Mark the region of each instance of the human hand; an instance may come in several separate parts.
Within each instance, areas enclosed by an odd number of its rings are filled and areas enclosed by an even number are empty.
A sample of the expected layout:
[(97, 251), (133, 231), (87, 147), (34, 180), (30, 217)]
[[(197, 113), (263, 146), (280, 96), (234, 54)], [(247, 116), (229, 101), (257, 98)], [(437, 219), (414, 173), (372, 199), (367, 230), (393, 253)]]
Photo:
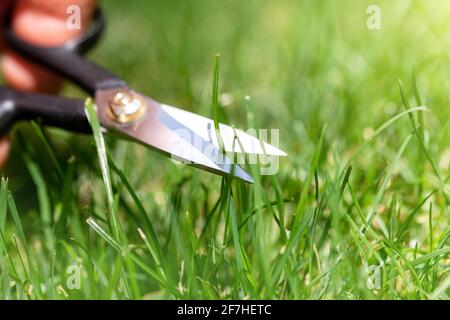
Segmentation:
[[(33, 44), (43, 46), (57, 46), (63, 44), (73, 38), (80, 36), (89, 22), (95, 7), (96, 0), (18, 0), (13, 13), (12, 27), (15, 33), (23, 39)], [(0, 50), (4, 50), (1, 67), (5, 83), (12, 88), (23, 91), (47, 93), (57, 93), (61, 89), (63, 82), (61, 78), (41, 67), (27, 61), (3, 46), (0, 38)], [(81, 17), (81, 29), (76, 29), (67, 28), (67, 22), (68, 17), (67, 8), (72, 5), (77, 5), (80, 9)], [(0, 140), (0, 168), (6, 162), (9, 151), (9, 141), (7, 137), (2, 137)], [(3, 21), (3, 16), (10, 0), (1, 0), (0, 7), (0, 21)]]

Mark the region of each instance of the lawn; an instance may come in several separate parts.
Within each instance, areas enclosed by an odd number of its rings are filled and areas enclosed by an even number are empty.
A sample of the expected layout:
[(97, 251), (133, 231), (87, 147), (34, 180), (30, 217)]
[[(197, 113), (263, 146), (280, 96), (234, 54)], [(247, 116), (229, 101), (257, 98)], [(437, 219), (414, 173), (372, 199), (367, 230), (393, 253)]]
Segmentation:
[[(448, 299), (450, 295), (450, 56), (450, 4), (446, 1), (331, 0), (229, 1), (108, 0), (102, 3), (109, 24), (104, 39), (89, 57), (126, 79), (132, 87), (156, 99), (209, 117), (213, 113), (212, 100), (219, 99), (221, 121), (239, 128), (279, 129), (280, 146), (289, 156), (280, 159), (276, 175), (260, 176), (256, 166), (248, 167), (256, 179), (253, 185), (221, 177), (176, 163), (139, 145), (105, 136), (106, 152), (102, 150), (103, 136), (98, 132), (93, 136), (77, 135), (31, 123), (18, 124), (12, 133), (13, 149), (0, 189), (0, 298), (19, 299), (420, 299)], [(380, 9), (380, 30), (367, 27), (367, 8), (375, 3)], [(213, 76), (217, 53), (221, 53), (218, 96), (213, 93)], [(86, 97), (85, 93), (68, 84), (65, 95)]]

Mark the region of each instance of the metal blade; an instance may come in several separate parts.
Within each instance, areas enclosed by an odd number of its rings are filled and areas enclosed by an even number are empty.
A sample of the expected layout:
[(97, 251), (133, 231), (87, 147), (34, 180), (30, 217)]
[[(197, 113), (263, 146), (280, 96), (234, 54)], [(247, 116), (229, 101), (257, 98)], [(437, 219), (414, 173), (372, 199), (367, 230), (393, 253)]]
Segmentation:
[[(283, 151), (265, 142), (261, 141), (255, 137), (241, 130), (236, 129), (224, 124), (219, 124), (220, 137), (223, 142), (223, 146), (226, 152), (231, 152), (251, 154), (278, 156), (286, 156), (287, 154)], [(216, 147), (219, 147), (218, 138), (214, 131), (214, 122), (213, 120), (188, 111), (167, 105), (161, 104), (161, 108), (180, 123), (189, 128), (204, 139), (213, 142)]]
[[(101, 125), (109, 132), (115, 132), (154, 149), (176, 160), (222, 176), (231, 175), (253, 184), (253, 178), (243, 169), (220, 151), (214, 143), (202, 137), (193, 130), (176, 119), (163, 108), (161, 104), (149, 98), (131, 91), (126, 91), (140, 101), (144, 108), (142, 114), (138, 112), (137, 104), (130, 103), (119, 108), (117, 113), (111, 113), (111, 101), (123, 92), (123, 89), (99, 90), (96, 95), (96, 102), (97, 112)], [(129, 122), (123, 115), (129, 111), (122, 107), (129, 108), (139, 116), (135, 119), (129, 118)]]

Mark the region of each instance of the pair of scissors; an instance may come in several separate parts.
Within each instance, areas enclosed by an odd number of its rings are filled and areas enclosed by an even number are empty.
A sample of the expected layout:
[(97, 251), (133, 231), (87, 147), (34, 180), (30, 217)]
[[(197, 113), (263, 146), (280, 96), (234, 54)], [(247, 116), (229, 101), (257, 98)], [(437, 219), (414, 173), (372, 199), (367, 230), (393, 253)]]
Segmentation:
[[(3, 27), (4, 38), (9, 48), (24, 57), (51, 70), (77, 85), (93, 97), (98, 118), (103, 131), (108, 134), (118, 134), (122, 138), (128, 139), (142, 144), (177, 160), (222, 176), (233, 176), (251, 183), (253, 179), (242, 167), (234, 163), (225, 153), (241, 153), (254, 155), (277, 156), (286, 155), (283, 151), (244, 132), (223, 124), (218, 125), (220, 137), (217, 136), (213, 120), (187, 111), (160, 103), (133, 90), (121, 79), (102, 67), (85, 59), (82, 55), (95, 45), (103, 32), (105, 23), (101, 10), (97, 8), (89, 29), (83, 36), (68, 42), (64, 46), (50, 48), (38, 47), (20, 39), (11, 28), (11, 14), (13, 5), (11, 5), (6, 16)], [(39, 120), (45, 125), (81, 133), (92, 133), (85, 110), (85, 100), (56, 96), (17, 92), (0, 86), (0, 133), (6, 133), (14, 123), (20, 120)]]

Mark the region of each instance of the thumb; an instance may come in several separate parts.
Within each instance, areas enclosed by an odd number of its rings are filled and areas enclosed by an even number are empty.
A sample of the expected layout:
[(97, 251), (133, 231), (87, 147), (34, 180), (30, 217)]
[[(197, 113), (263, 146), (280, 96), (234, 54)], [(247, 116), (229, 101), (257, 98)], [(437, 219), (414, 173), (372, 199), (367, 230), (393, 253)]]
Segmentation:
[[(13, 22), (12, 28), (17, 35), (26, 41), (36, 45), (45, 46), (57, 46), (63, 44), (69, 40), (80, 35), (84, 30), (90, 19), (95, 6), (95, 0), (18, 0), (13, 15)], [(25, 60), (14, 53), (6, 52), (3, 59), (2, 68), (5, 80), (8, 85), (18, 90), (50, 93), (54, 93), (58, 92), (62, 85), (62, 80), (50, 72)], [(80, 28), (68, 28), (67, 24), (67, 20), (71, 14), (67, 13), (69, 7), (80, 9), (74, 13), (80, 15)]]

